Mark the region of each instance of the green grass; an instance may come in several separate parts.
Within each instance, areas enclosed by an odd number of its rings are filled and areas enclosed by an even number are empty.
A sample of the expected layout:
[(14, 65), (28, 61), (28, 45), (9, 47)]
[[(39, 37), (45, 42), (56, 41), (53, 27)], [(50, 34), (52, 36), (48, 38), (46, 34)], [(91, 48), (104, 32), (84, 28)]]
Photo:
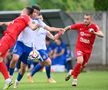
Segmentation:
[[(13, 85), (9, 90), (108, 90), (108, 72), (106, 71), (89, 71), (91, 72), (81, 73), (78, 80), (78, 86), (76, 87), (72, 87), (71, 84), (72, 79), (66, 82), (65, 83), (64, 79), (66, 75), (66, 73), (52, 73), (52, 77), (58, 82), (55, 84), (51, 84), (47, 83), (47, 81), (45, 73), (40, 73), (42, 72), (37, 73), (34, 77), (35, 82), (32, 84), (28, 83), (27, 80), (27, 72), (25, 75), (20, 84), (19, 88), (15, 89), (13, 89)], [(2, 88), (4, 84), (4, 80), (1, 74), (0, 76), (0, 90), (2, 90)], [(17, 74), (16, 72), (14, 75), (14, 81)]]

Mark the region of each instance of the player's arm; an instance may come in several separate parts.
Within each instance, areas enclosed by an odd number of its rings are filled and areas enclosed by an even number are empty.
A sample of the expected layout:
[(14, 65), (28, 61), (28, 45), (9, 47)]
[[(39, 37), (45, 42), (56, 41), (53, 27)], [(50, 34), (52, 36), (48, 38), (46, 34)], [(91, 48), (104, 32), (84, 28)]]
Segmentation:
[(59, 56), (63, 55), (65, 50), (63, 48), (60, 53), (57, 53), (57, 50), (55, 49), (53, 54), (53, 58), (55, 58)]
[(79, 30), (79, 29), (81, 26), (81, 24), (80, 23), (76, 24), (70, 25), (64, 28), (66, 30), (64, 31), (69, 30)]
[(65, 30), (65, 31), (70, 29), (71, 27), (72, 26), (68, 26), (64, 28)]
[(66, 31), (62, 28), (51, 27), (46, 25), (44, 28), (45, 29), (49, 31), (56, 31), (54, 32), (62, 31)]
[(11, 21), (7, 22), (0, 22), (0, 26), (5, 25), (7, 26), (11, 23), (13, 22)]
[(65, 50), (63, 48), (60, 53), (57, 54), (57, 56), (60, 56), (64, 54)]
[(35, 30), (40, 27), (40, 24), (33, 23), (32, 21), (29, 21), (28, 26), (33, 30)]
[(51, 32), (48, 32), (47, 35), (50, 39), (54, 40), (60, 37), (63, 33), (64, 32), (59, 31), (56, 35), (52, 35)]
[(92, 29), (90, 29), (90, 32), (98, 36), (99, 37), (103, 38), (104, 36), (103, 32), (99, 30), (98, 32), (97, 30), (97, 32)]

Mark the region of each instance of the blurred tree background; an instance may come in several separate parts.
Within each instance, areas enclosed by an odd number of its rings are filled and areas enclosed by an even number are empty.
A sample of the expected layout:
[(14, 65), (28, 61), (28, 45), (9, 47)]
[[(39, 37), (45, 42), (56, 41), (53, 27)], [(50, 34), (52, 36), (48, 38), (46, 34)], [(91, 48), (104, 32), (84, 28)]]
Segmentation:
[(36, 4), (37, 4), (43, 9), (60, 9), (66, 11), (70, 11), (74, 12), (75, 11), (79, 12), (80, 10), (80, 12), (83, 11), (93, 11), (97, 10), (101, 11), (108, 10), (108, 6), (107, 3), (108, 5), (108, 0), (0, 0), (0, 10), (20, 10), (22, 9), (26, 6), (30, 6)]

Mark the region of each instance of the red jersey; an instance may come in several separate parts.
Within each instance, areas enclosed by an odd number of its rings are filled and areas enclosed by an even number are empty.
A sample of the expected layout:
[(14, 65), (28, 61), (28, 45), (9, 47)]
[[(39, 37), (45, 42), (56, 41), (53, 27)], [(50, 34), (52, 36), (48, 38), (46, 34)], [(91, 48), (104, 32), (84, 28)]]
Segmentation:
[(90, 29), (92, 29), (96, 32), (100, 30), (98, 26), (95, 24), (91, 24), (88, 26), (87, 26), (84, 24), (75, 24), (70, 26), (72, 27), (70, 29), (78, 30), (78, 36), (76, 46), (76, 50), (80, 50), (87, 53), (91, 53), (94, 42), (96, 35), (90, 32)]
[(22, 15), (18, 17), (14, 20), (13, 21), (13, 22), (9, 24), (4, 34), (5, 34), (5, 33), (9, 35), (15, 40), (16, 40), (18, 36), (21, 32), (22, 31), (23, 31), (26, 26), (27, 26), (29, 21), (30, 21), (30, 19), (28, 15)]

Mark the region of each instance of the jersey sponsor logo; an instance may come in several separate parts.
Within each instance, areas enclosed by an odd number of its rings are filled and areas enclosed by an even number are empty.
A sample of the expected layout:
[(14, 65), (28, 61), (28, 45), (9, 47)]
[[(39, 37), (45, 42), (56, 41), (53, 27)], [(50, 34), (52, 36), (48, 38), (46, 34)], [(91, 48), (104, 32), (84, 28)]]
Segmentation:
[(85, 43), (90, 44), (90, 40), (82, 38), (81, 36), (80, 38), (80, 42), (81, 42)]
[(83, 36), (88, 36), (88, 37), (92, 35), (84, 32), (80, 32), (80, 35)]

